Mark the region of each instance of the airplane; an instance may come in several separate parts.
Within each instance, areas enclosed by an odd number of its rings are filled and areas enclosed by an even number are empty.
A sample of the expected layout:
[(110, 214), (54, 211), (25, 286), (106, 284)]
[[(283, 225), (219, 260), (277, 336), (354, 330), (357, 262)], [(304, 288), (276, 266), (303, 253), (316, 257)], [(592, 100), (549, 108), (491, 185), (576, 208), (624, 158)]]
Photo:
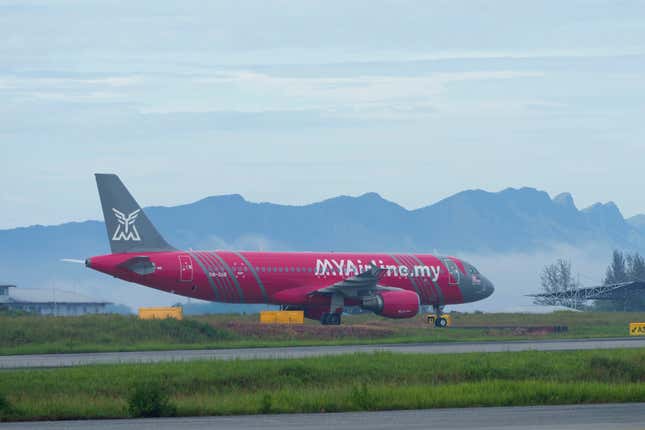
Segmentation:
[(318, 320), (324, 325), (337, 325), (341, 323), (341, 315), (346, 307), (359, 307), (387, 318), (411, 318), (417, 315), (424, 306), (432, 306), (437, 316), (434, 323), (438, 327), (447, 327), (447, 319), (441, 316), (444, 306), (478, 301), (489, 297), (494, 291), (494, 285), (472, 265), (461, 259), (423, 254), (326, 252), (201, 251), (179, 250), (169, 244), (160, 234), (116, 174), (95, 174), (97, 185), (112, 254), (90, 257), (85, 260), (86, 267), (108, 274), (120, 279), (182, 296), (210, 301), (280, 305), (284, 309), (302, 310), (306, 318)]

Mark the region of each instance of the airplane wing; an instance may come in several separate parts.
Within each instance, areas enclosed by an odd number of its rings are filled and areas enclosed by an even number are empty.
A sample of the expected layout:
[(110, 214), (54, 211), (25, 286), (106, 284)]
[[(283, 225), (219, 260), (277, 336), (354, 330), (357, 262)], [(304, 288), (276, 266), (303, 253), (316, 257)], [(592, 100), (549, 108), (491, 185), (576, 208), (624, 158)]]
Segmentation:
[(344, 279), (329, 286), (315, 290), (310, 293), (312, 295), (320, 294), (324, 295), (331, 294), (339, 294), (346, 297), (361, 297), (373, 295), (376, 291), (387, 290), (398, 290), (398, 288), (386, 287), (377, 284), (385, 273), (385, 269), (372, 265), (370, 269), (363, 272), (355, 276)]

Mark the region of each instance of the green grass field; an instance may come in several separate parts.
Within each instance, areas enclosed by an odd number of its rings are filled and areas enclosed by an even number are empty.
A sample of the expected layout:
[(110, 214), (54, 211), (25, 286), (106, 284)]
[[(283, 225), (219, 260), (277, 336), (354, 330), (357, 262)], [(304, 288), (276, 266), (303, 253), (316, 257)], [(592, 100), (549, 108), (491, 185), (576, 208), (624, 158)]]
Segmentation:
[(211, 361), (134, 365), (108, 365), (53, 369), (0, 371), (0, 399), (5, 398), (5, 407), (0, 400), (0, 419), (7, 420), (117, 418), (130, 416), (129, 399), (137, 387), (158, 386), (168, 402), (167, 415), (208, 415), (375, 410), (450, 407), (530, 405), (645, 401), (645, 349), (631, 350), (559, 352), (536, 352), (435, 355), (382, 353), (285, 360)]
[[(285, 326), (259, 325), (257, 315), (216, 315), (189, 317), (183, 321), (167, 320), (141, 321), (134, 316), (100, 315), (76, 317), (52, 317), (0, 315), (0, 354), (51, 353), (208, 348), (255, 347), (293, 345), (312, 345), (470, 341), (554, 338), (615, 337), (628, 335), (628, 322), (633, 321), (645, 321), (645, 313), (591, 313), (558, 312), (550, 314), (452, 314), (454, 326), (448, 329), (436, 329), (426, 324), (421, 316), (407, 320), (390, 320), (372, 315), (346, 316), (342, 326), (323, 326), (312, 320), (303, 325)], [(505, 326), (566, 325), (570, 331), (559, 334), (529, 334), (522, 330), (485, 328), (458, 328), (465, 326)]]

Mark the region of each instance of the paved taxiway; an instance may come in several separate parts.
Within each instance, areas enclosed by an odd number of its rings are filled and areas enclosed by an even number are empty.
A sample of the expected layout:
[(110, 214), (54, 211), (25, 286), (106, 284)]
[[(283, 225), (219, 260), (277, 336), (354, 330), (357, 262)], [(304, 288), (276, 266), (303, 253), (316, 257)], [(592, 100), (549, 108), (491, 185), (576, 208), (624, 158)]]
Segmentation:
[(6, 423), (2, 425), (3, 430), (23, 430), (28, 429), (41, 430), (74, 430), (81, 429), (104, 430), (127, 430), (131, 429), (154, 430), (174, 430), (179, 428), (187, 430), (200, 430), (206, 428), (240, 430), (319, 430), (337, 429), (364, 430), (403, 428), (408, 429), (447, 428), (452, 430), (481, 428), (522, 429), (565, 429), (604, 430), (645, 429), (645, 403), (627, 404), (480, 408), (344, 413), (210, 417), (123, 420), (69, 421), (26, 423)]
[(481, 352), (499, 352), (537, 350), (542, 351), (575, 350), (628, 348), (645, 348), (645, 338), (607, 338), (603, 339), (583, 339), (489, 342), (459, 342), (451, 343), (355, 345), (306, 347), (254, 348), (232, 349), (154, 351), (98, 353), (20, 355), (8, 356), (0, 356), (0, 368), (19, 368), (62, 367), (92, 364), (143, 363), (215, 359), (240, 359), (293, 358), (345, 354), (350, 353), (384, 351), (402, 353), (426, 353), (431, 354)]

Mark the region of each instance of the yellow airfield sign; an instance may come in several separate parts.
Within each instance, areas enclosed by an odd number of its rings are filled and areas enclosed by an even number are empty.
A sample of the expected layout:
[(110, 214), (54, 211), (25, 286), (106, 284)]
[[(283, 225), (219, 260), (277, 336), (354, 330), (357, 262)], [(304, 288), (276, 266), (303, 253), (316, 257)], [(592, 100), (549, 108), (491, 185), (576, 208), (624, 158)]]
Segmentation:
[(629, 330), (630, 336), (645, 336), (645, 322), (640, 322), (638, 323), (630, 323), (629, 326)]

